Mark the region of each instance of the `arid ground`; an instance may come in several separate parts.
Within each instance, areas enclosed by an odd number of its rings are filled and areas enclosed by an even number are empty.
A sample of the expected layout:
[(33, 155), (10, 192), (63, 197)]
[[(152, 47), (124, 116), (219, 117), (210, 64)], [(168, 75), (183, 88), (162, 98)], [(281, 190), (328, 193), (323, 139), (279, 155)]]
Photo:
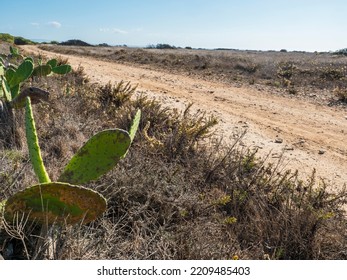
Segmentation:
[[(74, 68), (82, 67), (92, 82), (103, 84), (123, 80), (138, 85), (138, 93), (146, 93), (168, 106), (183, 109), (192, 101), (194, 110), (202, 110), (217, 117), (219, 122), (215, 133), (224, 137), (224, 141), (230, 141), (245, 130), (248, 130), (242, 141), (245, 147), (258, 150), (258, 156), (268, 156), (268, 161), (277, 161), (282, 158), (283, 169), (299, 170), (301, 175), (309, 176), (315, 168), (318, 175), (333, 187), (340, 188), (347, 182), (347, 106), (334, 101), (333, 86), (322, 82), (302, 79), (303, 75), (310, 76), (309, 70), (303, 68), (305, 59), (312, 61), (317, 54), (285, 54), (273, 53), (273, 64), (283, 64), (283, 73), (276, 73), (284, 78), (278, 82), (271, 81), (272, 78), (251, 76), (259, 66), (247, 58), (239, 59), (233, 69), (240, 69), (248, 75), (245, 83), (245, 76), (233, 77), (228, 80), (224, 71), (216, 66), (219, 71), (211, 72), (206, 65), (211, 65), (214, 58), (212, 52), (196, 50), (177, 50), (176, 54), (189, 53), (195, 57), (195, 65), (192, 71), (179, 65), (169, 70), (173, 59), (180, 60), (172, 49), (165, 56), (171, 58), (171, 62), (156, 50), (145, 51), (139, 50), (93, 48), (43, 47), (56, 51), (54, 52), (27, 45), (22, 47), (25, 52), (39, 54), (49, 57), (60, 56), (67, 59)], [(340, 72), (323, 65), (319, 70), (320, 77), (332, 81)], [(153, 53), (164, 58), (152, 64), (145, 60), (151, 59)], [(261, 58), (269, 64), (272, 56), (268, 53)], [(325, 65), (330, 65), (335, 58), (324, 58)], [(343, 64), (345, 58), (341, 58), (337, 63)], [(287, 84), (283, 91), (280, 83)], [(287, 55), (291, 60), (283, 62)], [(297, 73), (297, 82), (292, 72)], [(220, 59), (221, 52), (215, 51)], [(301, 65), (300, 73), (295, 70)], [(57, 54), (58, 51), (70, 54)], [(136, 58), (136, 54), (142, 59)], [(289, 83), (295, 83), (295, 87)]]

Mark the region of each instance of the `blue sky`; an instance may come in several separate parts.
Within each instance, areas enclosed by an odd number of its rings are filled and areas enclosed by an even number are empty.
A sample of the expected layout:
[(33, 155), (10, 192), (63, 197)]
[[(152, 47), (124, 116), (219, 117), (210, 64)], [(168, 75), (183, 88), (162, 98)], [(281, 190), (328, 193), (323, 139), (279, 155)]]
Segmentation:
[(76, 0), (62, 0), (58, 1), (44, 0), (17, 0), (15, 1), (4, 1), (1, 5), (0, 32), (7, 33), (32, 39), (39, 39), (63, 41), (70, 39), (80, 39), (91, 43), (126, 44), (130, 46), (146, 46), (150, 44), (164, 43), (184, 47), (189, 46), (197, 48), (225, 48), (271, 50), (285, 49), (290, 50), (323, 51), (335, 50), (347, 47), (347, 0), (329, 0), (325, 1), (315, 0), (209, 0)]

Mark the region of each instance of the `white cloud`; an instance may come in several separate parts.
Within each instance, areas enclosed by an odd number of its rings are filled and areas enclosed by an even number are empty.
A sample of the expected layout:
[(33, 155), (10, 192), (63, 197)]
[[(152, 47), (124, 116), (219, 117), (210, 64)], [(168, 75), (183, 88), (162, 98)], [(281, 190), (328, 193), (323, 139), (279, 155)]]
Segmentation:
[(144, 30), (142, 29), (144, 28), (141, 27), (133, 29), (134, 32), (141, 32)]
[(100, 32), (104, 32), (105, 33), (110, 31), (110, 29), (108, 28), (100, 28), (99, 30)]
[(50, 21), (52, 22), (48, 22), (47, 24), (52, 27), (55, 28), (59, 28), (63, 25), (62, 24), (56, 21)]
[(39, 27), (41, 25), (39, 23), (33, 22), (29, 24), (35, 27)]
[(127, 34), (129, 32), (120, 29), (114, 28), (112, 30), (113, 33), (123, 34)]
[(129, 33), (127, 31), (116, 28), (99, 28), (99, 31), (105, 33), (114, 33), (121, 34), (125, 34)]

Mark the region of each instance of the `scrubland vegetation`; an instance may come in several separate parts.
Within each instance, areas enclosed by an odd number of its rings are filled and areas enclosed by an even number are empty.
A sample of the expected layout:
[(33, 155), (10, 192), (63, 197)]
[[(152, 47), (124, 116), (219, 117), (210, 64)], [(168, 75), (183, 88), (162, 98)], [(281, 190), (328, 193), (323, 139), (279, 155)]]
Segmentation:
[(275, 94), (293, 95), (297, 98), (304, 98), (324, 105), (345, 106), (347, 77), (347, 60), (344, 49), (333, 53), (325, 53), (258, 51), (224, 50), (225, 49), (213, 50), (182, 49), (165, 47), (167, 44), (159, 44), (146, 49), (119, 47), (85, 47), (50, 45), (40, 46), (44, 50), (51, 50), (58, 53), (71, 54), (94, 57), (126, 64), (134, 64), (156, 69), (162, 69), (172, 73), (180, 73), (201, 79), (211, 80), (239, 86), (244, 85), (252, 86), (261, 90), (265, 87), (267, 91), (271, 91)]
[[(23, 219), (12, 225), (1, 218), (0, 231), (0, 254), (9, 259), (347, 259), (347, 223), (345, 209), (347, 193), (343, 187), (338, 193), (330, 193), (323, 180), (317, 183), (315, 171), (307, 180), (300, 180), (297, 171), (284, 171), (279, 164), (269, 164), (266, 158), (261, 158), (239, 144), (242, 134), (232, 143), (225, 145), (214, 133), (215, 118), (202, 112), (192, 113), (189, 105), (183, 113), (165, 107), (158, 102), (136, 92), (136, 87), (120, 79), (117, 84), (98, 85), (90, 83), (82, 68), (77, 68), (67, 75), (32, 79), (22, 86), (34, 86), (50, 92), (50, 100), (35, 105), (34, 112), (44, 162), (51, 178), (56, 179), (70, 158), (87, 139), (98, 131), (115, 127), (128, 129), (138, 108), (142, 113), (138, 132), (127, 155), (113, 170), (96, 181), (88, 183), (87, 187), (101, 193), (109, 203), (103, 216), (88, 224), (53, 226), (60, 234), (41, 233), (36, 224)], [(0, 139), (0, 201), (35, 183), (36, 178), (29, 161), (28, 151), (25, 144), (24, 111), (15, 111), (10, 137)], [(274, 79), (260, 76), (273, 74), (252, 60), (240, 60), (231, 61), (222, 59), (217, 63), (230, 63), (244, 78), (257, 72), (257, 79), (274, 83)], [(284, 84), (287, 79), (299, 87), (303, 74), (296, 76), (297, 71), (304, 71), (299, 60), (292, 63), (277, 63), (273, 73)], [(306, 76), (314, 88), (316, 79), (329, 81), (345, 79), (345, 70), (327, 69), (320, 66), (322, 74), (311, 76), (310, 70)], [(193, 55), (189, 66), (219, 77), (222, 73), (214, 73), (219, 67), (204, 63), (204, 58)], [(118, 60), (122, 60), (121, 55), (134, 59), (142, 50), (125, 51), (118, 49), (112, 55)], [(188, 60), (174, 56), (178, 63), (177, 70)], [(141, 54), (141, 59), (155, 59), (149, 51), (149, 56)], [(5, 129), (4, 124), (0, 123), (0, 129)], [(69, 61), (60, 61), (63, 65)]]

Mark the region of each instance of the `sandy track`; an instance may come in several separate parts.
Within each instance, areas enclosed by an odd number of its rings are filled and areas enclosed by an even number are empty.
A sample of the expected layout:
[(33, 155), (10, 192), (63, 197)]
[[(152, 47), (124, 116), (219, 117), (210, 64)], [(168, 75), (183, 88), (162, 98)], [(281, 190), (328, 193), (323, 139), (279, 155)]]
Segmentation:
[[(181, 75), (167, 73), (162, 71), (104, 61), (92, 58), (58, 54), (60, 56), (68, 58), (70, 64), (74, 67), (82, 66), (92, 82), (104, 83), (124, 80), (138, 85), (138, 90), (156, 98), (168, 105), (182, 108), (190, 102), (194, 103), (193, 109), (201, 109), (213, 114), (221, 120), (217, 131), (229, 142), (234, 134), (246, 129), (248, 131), (243, 141), (246, 146), (259, 149), (259, 155), (270, 155), (269, 160), (276, 160), (283, 152), (285, 166), (293, 170), (298, 169), (303, 175), (310, 175), (314, 167), (317, 171), (317, 175), (326, 179), (333, 188), (339, 188), (347, 182), (347, 111), (310, 103), (306, 101), (276, 95), (247, 87), (238, 88), (220, 83), (206, 81)], [(27, 52), (40, 53), (49, 57), (57, 56), (57, 54), (40, 50), (34, 46), (26, 46), (22, 48)]]

